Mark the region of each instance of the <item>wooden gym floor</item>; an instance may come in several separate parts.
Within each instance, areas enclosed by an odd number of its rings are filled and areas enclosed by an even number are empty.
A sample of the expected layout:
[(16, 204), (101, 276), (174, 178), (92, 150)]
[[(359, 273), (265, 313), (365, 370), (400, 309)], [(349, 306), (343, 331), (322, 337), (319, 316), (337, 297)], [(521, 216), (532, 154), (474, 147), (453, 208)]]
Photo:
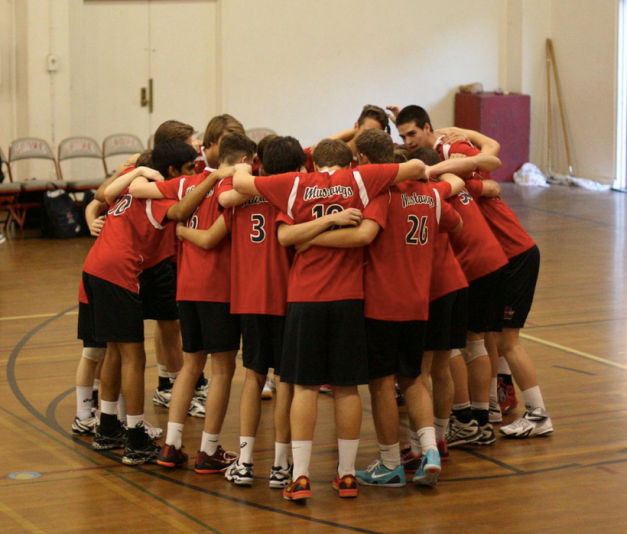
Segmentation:
[[(0, 462), (0, 532), (90, 533), (111, 532), (162, 532), (267, 533), (296, 531), (300, 533), (383, 532), (627, 532), (627, 243), (627, 196), (619, 193), (593, 193), (558, 186), (546, 189), (506, 186), (504, 196), (541, 248), (542, 265), (535, 303), (524, 336), (524, 344), (536, 364), (544, 397), (555, 427), (554, 436), (523, 441), (498, 440), (492, 448), (453, 449), (436, 489), (417, 488), (410, 483), (403, 489), (361, 488), (357, 500), (339, 500), (330, 485), (336, 465), (336, 444), (332, 421), (333, 398), (322, 394), (311, 469), (314, 497), (304, 505), (285, 501), (280, 492), (268, 490), (267, 479), (273, 458), (271, 423), (272, 401), (265, 402), (255, 454), (255, 485), (251, 488), (234, 487), (219, 476), (198, 476), (191, 467), (171, 472), (154, 465), (132, 469), (122, 465), (117, 454), (101, 455), (92, 451), (89, 439), (72, 439), (69, 431), (75, 408), (74, 376), (82, 345), (75, 339), (77, 288), (81, 267), (92, 240), (88, 238), (63, 241), (15, 238), (0, 246), (0, 428), (2, 450)], [(226, 449), (238, 449), (238, 405), (243, 373), (239, 365), (221, 441)], [(147, 419), (165, 428), (168, 412), (152, 406), (150, 399), (157, 382), (151, 328), (148, 324)], [(364, 387), (364, 421), (357, 467), (364, 468), (376, 457), (378, 450)], [(203, 420), (189, 419), (184, 441), (192, 456), (198, 446)]]

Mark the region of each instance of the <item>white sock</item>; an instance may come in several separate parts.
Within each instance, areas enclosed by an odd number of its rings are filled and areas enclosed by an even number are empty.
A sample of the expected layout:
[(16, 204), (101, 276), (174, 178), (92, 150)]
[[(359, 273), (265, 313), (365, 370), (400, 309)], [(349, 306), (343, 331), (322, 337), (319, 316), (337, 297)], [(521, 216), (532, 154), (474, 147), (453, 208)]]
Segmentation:
[(497, 401), (498, 399), (497, 387), (498, 379), (497, 377), (493, 377), (495, 378), (491, 378), (490, 387), (490, 399), (493, 400)]
[(139, 427), (143, 427), (144, 415), (145, 414), (135, 415), (129, 415), (131, 414), (127, 415), (128, 428), (130, 429), (134, 429)]
[(120, 393), (118, 399), (118, 416), (120, 421), (126, 421), (127, 419), (127, 409), (125, 399), (122, 393)]
[(106, 401), (101, 399), (100, 403), (101, 407), (101, 413), (110, 415), (114, 415), (117, 419), (117, 409), (118, 401)]
[(391, 445), (387, 445), (379, 444), (379, 447), (381, 456), (381, 460), (384, 466), (391, 470), (393, 470), (401, 465), (400, 447), (399, 443)]
[(202, 434), (200, 450), (211, 456), (215, 453), (218, 447), (219, 443), (219, 434), (210, 434), (203, 432)]
[(287, 444), (275, 442), (275, 454), (274, 467), (281, 467), (287, 469), (289, 462), (288, 458), (291, 444), (287, 443)]
[(184, 424), (168, 422), (167, 429), (167, 433), (165, 443), (169, 445), (173, 445), (176, 449), (180, 449), (182, 446), (182, 439)]
[(476, 402), (472, 401), (471, 406), (472, 410), (481, 410), (488, 411), (489, 409), (489, 402)]
[(240, 437), (240, 456), (238, 462), (241, 466), (243, 463), (252, 464), (253, 462), (253, 452), (255, 440), (255, 437)]
[(165, 365), (157, 364), (158, 372), (158, 376), (162, 378), (168, 378), (169, 376), (169, 374), (166, 366)]
[(418, 436), (418, 432), (414, 431), (410, 431), (410, 440), (411, 450), (412, 452), (415, 456), (419, 456), (422, 452), (419, 435)]
[(173, 384), (176, 378), (178, 377), (179, 373), (180, 372), (168, 372), (168, 375), (171, 383)]
[(309, 477), (309, 467), (312, 450), (312, 441), (292, 441), (292, 452), (294, 463), (293, 480), (297, 480), (301, 476)]
[(92, 387), (83, 387), (77, 386), (76, 389), (77, 409), (76, 416), (81, 420), (85, 420), (92, 416), (92, 410), (91, 412), (93, 391)]
[(347, 475), (355, 475), (355, 464), (359, 443), (359, 439), (351, 440), (338, 439), (338, 446), (339, 458), (338, 473), (341, 478)]
[(437, 450), (437, 447), (435, 437), (435, 431), (434, 427), (424, 427), (420, 429), (419, 428), (418, 432), (420, 439), (421, 446), (423, 455), (425, 454), (430, 450)]
[(442, 419), (434, 418), (434, 423), (435, 435), (436, 443), (441, 441), (445, 439), (447, 429), (449, 423), (449, 419)]
[(510, 374), (512, 374), (509, 366), (505, 358), (506, 357), (499, 357), (499, 363), (498, 374), (512, 375)]
[(469, 402), (465, 402), (467, 403), (457, 404), (453, 404), (452, 406), (452, 410), (456, 411), (459, 410), (463, 410), (469, 408), (471, 408), (471, 403)]
[(98, 391), (100, 386), (100, 379), (95, 378), (94, 381), (92, 389), (96, 391)]
[(524, 397), (526, 410), (530, 411), (538, 407), (545, 409), (545, 407), (539, 386), (535, 386), (522, 392)]

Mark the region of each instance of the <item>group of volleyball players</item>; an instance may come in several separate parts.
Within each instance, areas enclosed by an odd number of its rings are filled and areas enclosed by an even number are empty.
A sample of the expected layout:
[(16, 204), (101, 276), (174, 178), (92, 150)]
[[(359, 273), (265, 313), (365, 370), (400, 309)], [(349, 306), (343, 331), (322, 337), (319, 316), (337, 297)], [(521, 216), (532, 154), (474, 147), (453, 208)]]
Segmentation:
[[(357, 497), (359, 484), (401, 488), (409, 472), (415, 484), (435, 486), (449, 447), (494, 444), (494, 425), (518, 405), (511, 375), (524, 394), (525, 414), (499, 430), (504, 437), (521, 438), (549, 435), (553, 429), (540, 392), (534, 367), (518, 338), (530, 310), (539, 268), (539, 249), (500, 197), (500, 187), (488, 175), (499, 167), (498, 143), (476, 132), (454, 129), (435, 132), (427, 112), (419, 106), (381, 108), (367, 105), (354, 126), (304, 150), (295, 138), (271, 134), (255, 145), (238, 120), (227, 114), (211, 118), (200, 145), (191, 126), (175, 121), (165, 122), (154, 135), (154, 148), (132, 158), (101, 186), (86, 213), (96, 240), (84, 264), (79, 293), (79, 336), (84, 346), (77, 374), (77, 413), (71, 428), (75, 436), (94, 435), (94, 450), (124, 449), (122, 461), (131, 466), (153, 461), (167, 468), (185, 467), (189, 460), (182, 443), (186, 416), (205, 417), (204, 427), (194, 465), (198, 474), (222, 474), (235, 485), (254, 484), (253, 452), (269, 370), (274, 370), (275, 456), (268, 483), (290, 501), (311, 498), (309, 470), (320, 386), (331, 386), (338, 442), (338, 467), (332, 485), (340, 497)], [(156, 319), (155, 340), (159, 380), (152, 403), (169, 408), (165, 443), (157, 444), (164, 431), (144, 421), (144, 319)], [(246, 373), (240, 400), (240, 445), (238, 454), (223, 450), (219, 437), (227, 411), (239, 347)], [(361, 430), (362, 406), (358, 386), (368, 384), (380, 454), (364, 471), (355, 468)], [(398, 398), (406, 405), (411, 430), (409, 445), (400, 447)], [(394, 122), (404, 145), (394, 146), (389, 123)], [(211, 381), (203, 377), (207, 355), (211, 355)]]

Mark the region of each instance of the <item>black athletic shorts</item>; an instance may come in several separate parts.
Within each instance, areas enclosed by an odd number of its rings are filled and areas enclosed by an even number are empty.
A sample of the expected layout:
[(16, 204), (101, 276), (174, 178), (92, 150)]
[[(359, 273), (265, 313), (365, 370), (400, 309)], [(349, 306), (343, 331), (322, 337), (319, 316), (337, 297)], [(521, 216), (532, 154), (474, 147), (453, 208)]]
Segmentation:
[(140, 295), (120, 286), (83, 272), (83, 281), (89, 304), (89, 313), (93, 330), (95, 342), (111, 342), (144, 343), (144, 329), (142, 304)]
[(466, 347), (468, 306), (468, 288), (463, 288), (445, 295), (431, 302), (429, 306), (429, 319), (427, 323), (427, 328), (425, 344), (425, 351), (444, 351)]
[(427, 321), (411, 321), (401, 322), (385, 321), (365, 318), (369, 373), (369, 379), (372, 380), (396, 374), (409, 378), (417, 378), (421, 373), (422, 359), (426, 333)]
[(230, 314), (230, 303), (203, 302), (189, 301), (178, 301), (178, 307), (183, 346), (183, 351), (187, 353), (194, 353), (203, 351), (207, 354), (240, 350), (240, 327), (239, 316)]
[(139, 277), (140, 289), (140, 295), (142, 302), (144, 319), (171, 321), (178, 319), (178, 310), (176, 300), (176, 286), (175, 269), (176, 267), (168, 258), (141, 273)]
[(351, 386), (369, 383), (366, 342), (363, 313), (363, 300), (343, 300), (328, 302), (302, 302), (288, 303), (282, 359), (281, 382), (312, 386), (326, 384), (338, 386)]
[(78, 334), (77, 338), (83, 341), (83, 347), (88, 348), (107, 348), (107, 342), (97, 342), (94, 337), (95, 335), (93, 322), (89, 304), (79, 302), (78, 323)]
[(503, 312), (505, 299), (504, 288), (504, 267), (473, 281), (469, 282), (468, 313), (468, 330), (477, 334), (487, 332), (501, 332), (503, 327)]
[(540, 266), (540, 251), (536, 245), (525, 252), (510, 259), (508, 264), (505, 268), (505, 301), (503, 323), (503, 328), (523, 328), (532, 305)]
[(281, 376), (281, 358), (286, 316), (251, 314), (241, 314), (240, 320), (242, 335), (242, 357), (244, 367), (262, 375), (267, 374), (269, 369), (273, 368), (276, 375)]

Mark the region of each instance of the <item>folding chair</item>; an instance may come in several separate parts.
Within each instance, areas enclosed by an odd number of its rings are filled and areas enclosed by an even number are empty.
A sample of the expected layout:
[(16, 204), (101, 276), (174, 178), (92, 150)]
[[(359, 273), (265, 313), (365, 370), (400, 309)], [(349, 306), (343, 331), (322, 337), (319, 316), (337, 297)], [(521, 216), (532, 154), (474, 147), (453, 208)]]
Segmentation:
[[(63, 140), (58, 147), (58, 164), (59, 174), (62, 180), (63, 178), (62, 162), (71, 159), (97, 159), (105, 173), (98, 172), (96, 176), (84, 177), (67, 180), (67, 188), (69, 192), (76, 193), (98, 188), (106, 178), (106, 169), (101, 150), (97, 142), (93, 139), (89, 137), (71, 137)], [(96, 172), (91, 173), (96, 175)]]
[(19, 138), (11, 143), (9, 148), (8, 165), (10, 179), (13, 184), (21, 186), (21, 191), (13, 206), (12, 214), (22, 233), (27, 212), (29, 208), (41, 206), (41, 202), (36, 198), (35, 193), (46, 191), (52, 181), (37, 179), (22, 181), (17, 181), (14, 176), (13, 166), (16, 161), (35, 159), (39, 159), (48, 160), (52, 162), (56, 178), (54, 185), (62, 189), (66, 188), (67, 184), (61, 181), (59, 175), (58, 164), (48, 143), (41, 138)]
[(4, 174), (5, 178), (4, 182), (0, 182), (0, 211), (4, 211), (7, 215), (1, 223), (5, 234), (10, 223), (15, 220), (16, 210), (16, 203), (18, 196), (21, 191), (21, 185), (12, 183), (10, 179), (8, 162), (0, 146), (0, 169), (4, 166), (5, 170)]
[(105, 138), (102, 147), (102, 153), (104, 165), (107, 176), (110, 175), (107, 164), (107, 158), (115, 155), (128, 154), (128, 155), (140, 153), (144, 150), (144, 146), (137, 136), (130, 134), (114, 134)]
[(246, 135), (252, 140), (256, 143), (259, 143), (259, 141), (268, 135), (276, 134), (276, 132), (268, 128), (254, 128), (252, 129), (246, 130)]

